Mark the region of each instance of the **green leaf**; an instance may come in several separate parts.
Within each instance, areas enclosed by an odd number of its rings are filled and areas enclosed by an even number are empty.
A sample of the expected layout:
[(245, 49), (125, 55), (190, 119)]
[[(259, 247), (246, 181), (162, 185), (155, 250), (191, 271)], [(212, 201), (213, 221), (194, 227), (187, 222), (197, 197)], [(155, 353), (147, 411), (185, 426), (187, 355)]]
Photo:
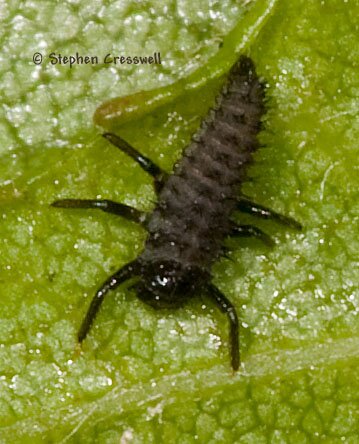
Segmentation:
[[(183, 0), (177, 2), (71, 1), (60, 4), (38, 0), (31, 2), (12, 1), (0, 4), (0, 100), (0, 196), (1, 222), (0, 292), (2, 304), (0, 331), (0, 442), (202, 443), (356, 443), (359, 429), (358, 318), (359, 304), (357, 258), (358, 193), (357, 142), (358, 52), (358, 5), (338, 0), (192, 2)], [(64, 210), (48, 207), (53, 200), (66, 197), (93, 198), (101, 196), (150, 210), (155, 198), (151, 181), (133, 161), (104, 142), (91, 121), (93, 112), (103, 101), (146, 91), (154, 106), (145, 103), (131, 112), (125, 106), (110, 126), (118, 126), (118, 133), (169, 171), (212, 103), (227, 69), (240, 51), (249, 52), (267, 83), (268, 111), (260, 141), (267, 146), (258, 152), (244, 191), (255, 200), (298, 219), (306, 228), (299, 234), (270, 223), (244, 217), (274, 237), (277, 245), (272, 250), (253, 240), (229, 241), (231, 260), (223, 260), (213, 268), (216, 283), (233, 302), (240, 313), (242, 368), (235, 376), (231, 372), (227, 341), (227, 319), (204, 299), (197, 298), (180, 310), (155, 311), (141, 303), (125, 285), (108, 297), (81, 351), (76, 348), (76, 333), (95, 290), (106, 277), (141, 251), (146, 233), (136, 225), (117, 217), (86, 210)], [(47, 56), (39, 67), (32, 62), (33, 53), (72, 55), (77, 52), (84, 55), (147, 55), (160, 50), (163, 66), (52, 65)]]

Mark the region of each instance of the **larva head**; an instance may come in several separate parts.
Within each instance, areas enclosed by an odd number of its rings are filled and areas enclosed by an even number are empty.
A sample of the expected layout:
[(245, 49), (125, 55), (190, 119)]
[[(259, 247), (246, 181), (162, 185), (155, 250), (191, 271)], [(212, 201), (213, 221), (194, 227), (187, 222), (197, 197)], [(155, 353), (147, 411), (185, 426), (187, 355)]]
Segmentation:
[(141, 275), (141, 279), (135, 286), (139, 299), (155, 308), (172, 308), (180, 306), (198, 289), (203, 281), (204, 273), (200, 270), (191, 266), (184, 266), (174, 260), (157, 260), (143, 265)]

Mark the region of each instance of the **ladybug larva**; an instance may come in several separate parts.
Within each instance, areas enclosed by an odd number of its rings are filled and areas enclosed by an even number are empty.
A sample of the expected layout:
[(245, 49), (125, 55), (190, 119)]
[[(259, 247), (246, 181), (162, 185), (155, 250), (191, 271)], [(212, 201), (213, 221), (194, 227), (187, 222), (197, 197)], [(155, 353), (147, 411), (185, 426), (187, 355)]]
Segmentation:
[(256, 136), (260, 130), (261, 118), (265, 112), (263, 83), (258, 79), (252, 59), (242, 55), (232, 68), (214, 107), (203, 122), (171, 174), (167, 173), (117, 135), (110, 133), (102, 134), (106, 139), (137, 162), (143, 169), (152, 176), (158, 197), (156, 206), (152, 212), (146, 213), (123, 204), (107, 200), (61, 199), (52, 203), (52, 207), (69, 208), (90, 208), (112, 213), (141, 224), (147, 229), (148, 234), (143, 251), (138, 257), (118, 270), (103, 283), (96, 293), (79, 330), (78, 339), (81, 343), (86, 337), (106, 295), (128, 279), (138, 277), (134, 286), (138, 298), (157, 309), (181, 307), (189, 298), (205, 293), (228, 317), (230, 328), (231, 363), (233, 370), (237, 370), (240, 364), (239, 341), (239, 326), (236, 308), (212, 282), (211, 267), (223, 252), (223, 241), (229, 236), (256, 237), (268, 244), (272, 243), (271, 238), (255, 226), (237, 224), (231, 219), (235, 212), (240, 211), (264, 218), (269, 218), (298, 230), (302, 226), (293, 219), (277, 213), (253, 202), (241, 193), (241, 187), (252, 159), (252, 153), (260, 147)]

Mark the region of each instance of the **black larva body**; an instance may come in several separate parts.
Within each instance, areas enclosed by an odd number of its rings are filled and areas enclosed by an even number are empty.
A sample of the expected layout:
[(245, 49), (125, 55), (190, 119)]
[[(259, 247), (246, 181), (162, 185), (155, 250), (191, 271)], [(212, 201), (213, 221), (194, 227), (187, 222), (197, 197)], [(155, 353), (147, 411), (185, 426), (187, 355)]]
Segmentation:
[(149, 220), (148, 227), (149, 234), (144, 251), (138, 259), (144, 263), (160, 260), (175, 260), (184, 269), (192, 267), (209, 273), (211, 265), (220, 255), (224, 237), (228, 236), (233, 226), (229, 219), (236, 207), (241, 185), (252, 157), (252, 153), (258, 146), (256, 135), (259, 129), (261, 117), (264, 111), (263, 100), (263, 88), (255, 73), (253, 63), (247, 58), (243, 58), (232, 68), (228, 81), (217, 101), (216, 107), (202, 123), (200, 131), (196, 134), (161, 191), (158, 198), (158, 202)]
[(257, 228), (247, 225), (235, 225), (231, 218), (236, 209), (267, 218), (272, 218), (296, 228), (301, 227), (295, 221), (249, 201), (240, 194), (240, 188), (252, 158), (252, 152), (258, 147), (257, 134), (260, 128), (260, 120), (265, 110), (263, 86), (257, 77), (253, 63), (248, 57), (242, 55), (231, 71), (214, 109), (203, 122), (200, 129), (186, 149), (182, 158), (175, 166), (173, 174), (169, 176), (150, 160), (143, 156), (122, 139), (110, 133), (103, 136), (138, 162), (142, 168), (153, 176), (158, 194), (158, 202), (152, 213), (146, 214), (122, 204), (109, 201), (67, 199), (54, 202), (53, 206), (67, 208), (98, 208), (141, 223), (147, 228), (149, 234), (143, 251), (139, 257), (119, 270), (100, 287), (91, 303), (78, 335), (80, 343), (85, 337), (107, 292), (131, 277), (138, 277), (134, 287), (139, 298), (155, 308), (169, 308), (181, 306), (189, 298), (204, 292), (227, 314), (230, 324), (232, 366), (235, 371), (239, 366), (238, 320), (235, 308), (211, 282), (211, 265), (221, 255), (223, 241), (228, 235), (255, 236), (268, 243), (270, 239)]

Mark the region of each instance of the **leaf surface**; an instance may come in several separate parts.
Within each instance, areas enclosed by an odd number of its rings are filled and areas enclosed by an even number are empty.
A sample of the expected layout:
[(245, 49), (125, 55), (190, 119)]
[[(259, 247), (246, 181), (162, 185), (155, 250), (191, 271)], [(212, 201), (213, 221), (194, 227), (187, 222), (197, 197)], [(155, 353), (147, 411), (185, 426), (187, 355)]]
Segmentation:
[[(6, 2), (0, 6), (1, 61), (0, 66), (0, 210), (1, 255), (0, 260), (0, 438), (1, 442), (138, 443), (164, 442), (243, 443), (356, 443), (359, 428), (358, 319), (358, 170), (357, 151), (358, 129), (358, 7), (354, 2), (309, 0), (238, 2), (228, 0), (209, 6), (209, 2), (134, 2), (79, 1), (60, 4), (37, 0), (33, 2)], [(55, 209), (48, 206), (55, 198), (107, 198), (150, 210), (155, 198), (151, 180), (129, 159), (102, 140), (92, 122), (92, 114), (102, 101), (146, 90), (148, 97), (156, 97), (159, 88), (167, 93), (152, 108), (145, 105), (111, 123), (123, 137), (169, 171), (211, 105), (237, 50), (249, 52), (267, 83), (268, 111), (260, 141), (266, 146), (258, 152), (244, 191), (256, 201), (297, 218), (306, 228), (299, 234), (271, 223), (240, 216), (238, 220), (256, 224), (276, 239), (276, 247), (272, 250), (253, 240), (229, 241), (230, 259), (221, 261), (213, 269), (215, 282), (236, 306), (240, 314), (243, 367), (235, 376), (230, 372), (226, 320), (207, 300), (198, 298), (181, 309), (162, 313), (143, 305), (125, 285), (107, 299), (81, 352), (76, 349), (76, 332), (97, 286), (111, 273), (141, 252), (146, 233), (134, 224), (96, 211)], [(35, 51), (103, 56), (107, 53), (133, 55), (161, 51), (164, 65), (156, 66), (51, 65), (48, 58), (38, 67), (30, 60)]]

